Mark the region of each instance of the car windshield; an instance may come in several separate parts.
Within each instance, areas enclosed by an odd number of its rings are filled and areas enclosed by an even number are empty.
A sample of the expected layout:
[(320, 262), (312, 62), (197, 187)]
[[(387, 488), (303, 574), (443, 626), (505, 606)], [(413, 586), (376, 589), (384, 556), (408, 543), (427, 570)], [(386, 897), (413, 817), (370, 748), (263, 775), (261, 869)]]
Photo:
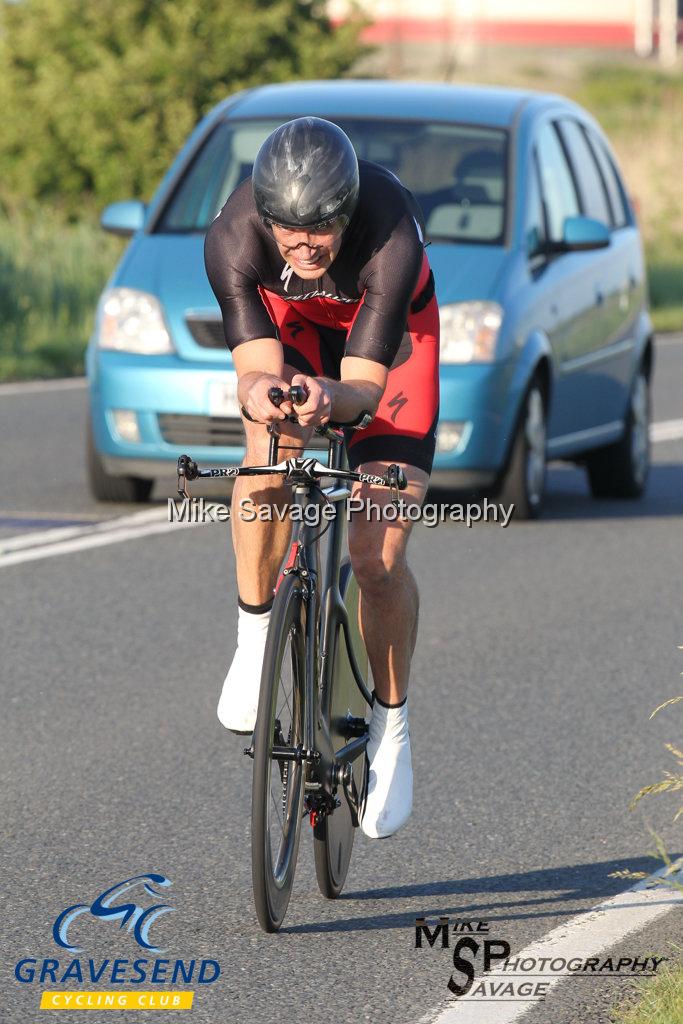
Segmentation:
[[(422, 209), (429, 240), (498, 245), (503, 244), (507, 187), (506, 178), (507, 133), (500, 129), (459, 124), (336, 118), (337, 122), (350, 137), (359, 158), (379, 163), (395, 173), (416, 198)], [(165, 233), (205, 232), (236, 186), (250, 174), (255, 156), (262, 142), (285, 119), (249, 121), (224, 121), (218, 124), (199, 150), (169, 200), (155, 230)]]

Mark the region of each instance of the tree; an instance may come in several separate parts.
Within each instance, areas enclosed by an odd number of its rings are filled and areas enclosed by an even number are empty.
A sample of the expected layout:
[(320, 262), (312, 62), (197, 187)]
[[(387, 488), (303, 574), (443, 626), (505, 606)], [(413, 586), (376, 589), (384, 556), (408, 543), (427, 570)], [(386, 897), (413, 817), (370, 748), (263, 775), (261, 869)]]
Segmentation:
[(362, 50), (357, 40), (361, 21), (352, 20), (335, 30), (325, 13), (322, 0), (91, 0), (0, 0), (0, 104), (4, 112), (0, 143), (0, 192), (7, 202), (18, 198), (54, 202), (75, 216), (90, 199), (100, 204), (131, 196), (147, 198), (193, 126), (216, 102), (238, 89), (263, 83), (295, 79), (336, 77), (346, 71)]

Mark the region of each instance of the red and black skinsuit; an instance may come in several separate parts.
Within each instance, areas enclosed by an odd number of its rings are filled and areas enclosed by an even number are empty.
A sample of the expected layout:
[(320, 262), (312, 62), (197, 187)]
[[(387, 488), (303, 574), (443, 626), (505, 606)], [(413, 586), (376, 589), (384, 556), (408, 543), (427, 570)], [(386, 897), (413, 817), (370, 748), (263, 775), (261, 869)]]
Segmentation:
[(280, 339), (287, 365), (302, 373), (339, 379), (341, 358), (345, 355), (371, 359), (389, 368), (387, 385), (373, 422), (366, 430), (347, 433), (347, 445), (350, 468), (375, 460), (400, 461), (430, 473), (434, 454), (439, 396), (439, 320), (432, 276), (424, 246), (421, 214), (415, 200), (394, 175), (378, 165), (359, 160), (360, 190), (358, 205), (343, 235), (340, 252), (322, 277), (305, 281), (285, 262), (268, 227), (259, 219), (249, 178), (234, 191), (206, 234), (205, 252), (206, 271), (222, 312), (226, 342), (229, 348), (266, 336)]

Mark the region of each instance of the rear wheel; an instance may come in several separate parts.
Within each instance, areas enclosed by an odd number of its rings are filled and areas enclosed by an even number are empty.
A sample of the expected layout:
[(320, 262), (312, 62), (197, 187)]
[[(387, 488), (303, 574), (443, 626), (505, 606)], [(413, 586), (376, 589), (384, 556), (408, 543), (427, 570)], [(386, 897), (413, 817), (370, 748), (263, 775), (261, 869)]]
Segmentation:
[(273, 759), (273, 747), (295, 747), (304, 743), (305, 641), (305, 623), (304, 606), (300, 584), (292, 574), (281, 581), (273, 607), (265, 651), (256, 728), (254, 734), (254, 769), (252, 789), (252, 878), (257, 917), (263, 929), (271, 933), (279, 928), (287, 910), (294, 878), (304, 803), (305, 764), (294, 761)]
[(92, 494), (97, 500), (109, 502), (142, 503), (147, 502), (150, 496), (154, 480), (129, 476), (115, 476), (108, 473), (105, 469), (100, 455), (95, 446), (92, 431), (92, 426), (89, 420), (87, 430), (86, 450), (87, 460), (87, 471), (89, 487)]
[(591, 492), (595, 498), (638, 498), (644, 493), (650, 468), (650, 405), (649, 382), (642, 367), (635, 377), (629, 401), (624, 434), (620, 441), (589, 454), (585, 460)]
[(500, 503), (514, 505), (514, 519), (521, 520), (537, 518), (540, 512), (544, 492), (546, 468), (546, 410), (544, 396), (537, 378), (532, 383), (526, 394), (520, 414), (507, 468), (498, 492)]
[[(355, 830), (348, 801), (340, 785), (337, 794), (340, 803), (331, 814), (322, 817), (314, 827), (314, 853), (316, 873), (320, 892), (329, 899), (339, 897), (346, 879), (353, 846)], [(358, 733), (350, 726), (349, 719), (364, 719), (367, 705), (356, 684), (349, 660), (343, 633), (340, 627), (337, 638), (332, 676), (332, 686), (329, 701), (329, 731), (335, 753), (349, 742)], [(340, 568), (340, 590), (347, 612), (353, 649), (361, 672), (367, 677), (367, 656), (358, 623), (359, 590), (348, 558)], [(355, 785), (358, 795), (362, 794), (365, 782), (366, 758), (363, 753), (352, 764)]]

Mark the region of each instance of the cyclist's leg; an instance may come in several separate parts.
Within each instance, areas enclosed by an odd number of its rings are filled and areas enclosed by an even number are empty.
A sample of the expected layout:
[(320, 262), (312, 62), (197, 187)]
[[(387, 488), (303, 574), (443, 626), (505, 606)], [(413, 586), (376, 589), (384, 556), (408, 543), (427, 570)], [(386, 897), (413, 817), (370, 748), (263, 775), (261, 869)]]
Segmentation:
[[(409, 819), (412, 809), (413, 776), (408, 721), (407, 693), (411, 660), (416, 640), (419, 604), (418, 588), (406, 557), (408, 541), (413, 524), (409, 518), (393, 520), (394, 508), (385, 489), (360, 484), (354, 496), (374, 504), (354, 514), (349, 530), (349, 544), (353, 568), (361, 590), (360, 623), (372, 670), (375, 693), (367, 746), (368, 768), (366, 797), (361, 818), (361, 828), (371, 839), (392, 835)], [(409, 485), (401, 495), (407, 507), (421, 506), (427, 488), (428, 474), (423, 469), (403, 464)], [(380, 475), (386, 471), (389, 459), (364, 463), (361, 470)]]
[[(361, 627), (372, 670), (375, 692), (384, 703), (396, 705), (403, 701), (407, 692), (411, 657), (415, 646), (419, 600), (417, 585), (407, 561), (407, 547), (413, 523), (407, 514), (404, 519), (395, 511), (387, 488), (377, 488), (367, 484), (356, 484), (353, 491), (353, 498), (363, 501), (363, 508), (353, 514), (349, 532), (349, 546), (353, 569), (361, 591)], [(404, 463), (403, 467), (409, 485), (400, 495), (407, 509), (422, 506), (429, 478), (424, 470)], [(382, 476), (393, 459), (369, 461), (362, 464), (362, 471)]]
[[(370, 472), (379, 472), (391, 462), (403, 464), (410, 486), (400, 497), (409, 505), (421, 504), (425, 495), (434, 455), (439, 396), (438, 363), (438, 309), (434, 297), (424, 310), (410, 317), (402, 345), (390, 370), (385, 391), (373, 422), (367, 430), (350, 434), (348, 441), (349, 465)], [(384, 510), (391, 507), (391, 497), (386, 490), (360, 484), (356, 489), (358, 497), (371, 499), (380, 509), (373, 516), (357, 515), (351, 525), (349, 540), (354, 571), (361, 589), (362, 623), (377, 693), (385, 703), (399, 703), (405, 696), (416, 627), (417, 589), (405, 559), (411, 522), (387, 522)], [(387, 616), (386, 607), (396, 608), (396, 615)]]
[[(233, 543), (236, 559), (239, 603), (237, 649), (224, 683), (218, 707), (218, 717), (225, 727), (237, 732), (251, 732), (256, 719), (261, 671), (274, 588), (279, 568), (287, 552), (292, 525), (285, 511), (292, 493), (279, 476), (237, 478), (233, 492), (231, 518)], [(320, 338), (314, 325), (298, 317), (295, 326), (291, 327), (291, 308), (280, 299), (279, 304), (269, 303), (285, 352), (286, 363), (283, 375), (289, 381), (297, 372), (310, 372), (310, 366), (319, 360)], [(244, 421), (246, 449), (243, 465), (263, 465), (268, 459), (269, 436), (264, 425)], [(295, 456), (304, 446), (312, 431), (284, 422), (280, 428), (281, 444), (295, 450), (283, 450), (283, 457)]]
[[(270, 602), (278, 570), (285, 555), (292, 527), (285, 513), (291, 490), (284, 485), (281, 475), (237, 478), (233, 489), (231, 518), (233, 543), (236, 559), (238, 594), (242, 604), (259, 607)], [(270, 438), (264, 424), (245, 421), (246, 448), (242, 466), (265, 465), (268, 460)], [(303, 448), (311, 432), (284, 421), (280, 429), (280, 442), (283, 447), (282, 458), (296, 456)], [(283, 375), (289, 381), (300, 370), (286, 365)]]
[[(372, 837), (389, 836), (408, 819), (412, 806), (412, 774), (406, 698), (412, 654), (416, 641), (419, 603), (418, 588), (405, 556), (412, 525), (410, 518), (395, 518), (388, 491), (359, 484), (355, 496), (373, 502), (354, 515), (349, 532), (349, 544), (353, 568), (361, 590), (361, 626), (373, 672), (376, 698), (370, 725), (368, 790), (362, 821), (363, 830)], [(438, 408), (438, 313), (434, 299), (423, 312), (410, 318), (403, 347), (390, 371), (386, 390), (373, 423), (367, 431), (352, 436), (349, 443), (349, 465), (373, 473), (382, 473), (391, 461), (402, 465), (410, 483), (401, 496), (406, 506), (417, 507), (424, 501), (433, 459)]]

